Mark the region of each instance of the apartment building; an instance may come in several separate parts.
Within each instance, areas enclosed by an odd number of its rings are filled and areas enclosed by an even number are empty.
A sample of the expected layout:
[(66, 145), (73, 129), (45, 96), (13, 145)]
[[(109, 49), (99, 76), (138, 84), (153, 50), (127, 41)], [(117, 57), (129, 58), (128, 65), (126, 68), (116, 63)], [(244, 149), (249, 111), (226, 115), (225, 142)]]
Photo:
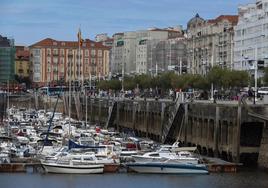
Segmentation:
[(202, 19), (198, 14), (188, 22), (187, 27), (187, 50), (188, 72), (194, 74), (200, 74), (204, 75), (208, 73), (210, 69), (214, 66), (219, 66), (223, 68), (233, 69), (233, 48), (234, 27), (238, 21), (238, 15), (222, 15), (214, 19), (208, 20)]
[(113, 35), (114, 43), (113, 42), (112, 53), (111, 68), (112, 74), (125, 74), (129, 75), (144, 74), (153, 74), (153, 70), (155, 70), (156, 64), (156, 58), (154, 58), (156, 50), (156, 47), (159, 42), (167, 40), (171, 38), (176, 38), (182, 36), (182, 29), (169, 28), (165, 29), (152, 28), (147, 30), (133, 31), (131, 32), (117, 33)]
[(256, 63), (258, 64), (258, 77), (261, 77), (263, 74), (263, 67), (268, 67), (268, 35), (267, 37), (268, 31), (268, 0), (258, 0), (254, 3), (239, 6), (238, 10), (239, 18), (238, 24), (234, 27), (235, 32), (234, 41), (234, 68), (238, 70), (246, 70), (250, 72), (253, 77), (255, 73)]
[(100, 79), (108, 76), (109, 72), (109, 48), (105, 47), (100, 43), (96, 42), (86, 39), (82, 42), (81, 47), (81, 54), (79, 54), (79, 47), (77, 41), (58, 41), (50, 38), (46, 38), (30, 46), (31, 61), (32, 65), (33, 73), (32, 81), (40, 85), (44, 85), (48, 83), (55, 83), (59, 81), (64, 82), (79, 80), (83, 82), (90, 79)]
[(14, 80), (14, 72), (15, 58), (15, 50), (14, 41), (13, 39), (9, 39), (0, 35), (0, 83), (5, 82), (12, 80)]
[(31, 67), (30, 60), (30, 53), (28, 48), (23, 46), (16, 46), (15, 63), (15, 75), (17, 75), (19, 77), (27, 77), (29, 78), (31, 74), (30, 65)]

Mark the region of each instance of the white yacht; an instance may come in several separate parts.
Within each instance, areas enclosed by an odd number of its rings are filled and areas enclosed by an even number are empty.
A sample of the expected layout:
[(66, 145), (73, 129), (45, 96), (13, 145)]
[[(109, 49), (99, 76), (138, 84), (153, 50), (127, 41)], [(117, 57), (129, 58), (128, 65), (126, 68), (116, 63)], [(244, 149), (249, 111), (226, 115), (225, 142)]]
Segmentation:
[(159, 161), (155, 162), (129, 163), (127, 164), (128, 170), (129, 171), (133, 171), (139, 173), (151, 173), (156, 174), (154, 173), (161, 174), (208, 174), (208, 170), (205, 164), (193, 164), (175, 161), (173, 160), (167, 160), (162, 162)]
[(176, 160), (180, 162), (194, 164), (198, 164), (199, 162), (199, 157), (196, 156), (191, 152), (196, 150), (196, 147), (182, 147), (172, 148), (166, 147), (162, 147), (157, 151), (153, 152), (149, 152), (142, 155), (132, 155), (132, 159), (133, 158), (135, 162), (162, 162), (168, 160)]
[(100, 164), (99, 165), (98, 160), (93, 152), (88, 152), (81, 154), (76, 154), (72, 153), (72, 154), (65, 153), (61, 153), (61, 156), (56, 159), (58, 160), (55, 160), (41, 161), (41, 163), (47, 173), (56, 173), (77, 174), (90, 174), (103, 173), (104, 168), (104, 164)]

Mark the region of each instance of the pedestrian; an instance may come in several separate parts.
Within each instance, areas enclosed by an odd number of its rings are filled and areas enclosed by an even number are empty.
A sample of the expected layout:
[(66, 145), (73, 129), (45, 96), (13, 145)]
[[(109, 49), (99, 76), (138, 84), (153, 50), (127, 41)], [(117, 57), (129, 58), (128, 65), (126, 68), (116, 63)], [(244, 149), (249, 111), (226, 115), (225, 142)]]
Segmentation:
[(253, 96), (253, 92), (252, 88), (249, 88), (248, 93), (248, 98), (251, 100)]

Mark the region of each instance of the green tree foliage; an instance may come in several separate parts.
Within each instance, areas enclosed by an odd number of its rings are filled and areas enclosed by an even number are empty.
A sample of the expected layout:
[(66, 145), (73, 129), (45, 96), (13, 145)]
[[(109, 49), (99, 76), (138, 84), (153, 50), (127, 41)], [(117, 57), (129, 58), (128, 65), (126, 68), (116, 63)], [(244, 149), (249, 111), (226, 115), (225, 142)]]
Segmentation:
[(97, 88), (102, 90), (106, 90), (110, 89), (115, 90), (120, 90), (121, 88), (121, 82), (118, 80), (108, 80), (110, 81), (106, 80), (102, 80), (97, 83)]
[[(138, 86), (141, 89), (158, 88), (162, 90), (166, 90), (171, 88), (175, 89), (179, 89), (186, 90), (192, 88), (197, 89), (201, 89), (205, 90), (210, 89), (210, 84), (213, 83), (215, 88), (222, 89), (228, 89), (236, 87), (243, 87), (247, 86), (250, 82), (250, 78), (249, 74), (245, 71), (237, 71), (233, 70), (223, 69), (215, 65), (211, 70), (206, 76), (202, 75), (184, 74), (178, 75), (173, 72), (162, 73), (162, 74), (155, 77), (150, 76), (145, 74), (132, 77), (125, 77), (123, 82), (125, 90), (132, 90)], [(122, 82), (118, 80), (111, 80), (107, 81), (103, 80), (97, 83), (99, 89), (107, 90), (108, 89), (116, 90), (120, 90), (122, 86)], [(264, 82), (268, 84), (268, 71), (266, 68), (266, 74), (264, 78)]]
[(135, 80), (130, 77), (125, 77), (124, 80), (123, 85), (124, 83), (124, 89), (127, 90), (133, 90), (136, 86)]
[(132, 79), (134, 79), (134, 83), (139, 86), (139, 88), (143, 89), (148, 88), (150, 88), (152, 85), (152, 77), (149, 75), (143, 74), (141, 75), (136, 76)]
[(223, 69), (219, 67), (213, 67), (211, 71), (208, 73), (207, 78), (209, 83), (213, 83), (214, 84), (216, 88), (225, 88), (240, 87), (244, 87), (248, 85), (249, 83), (250, 78), (248, 73), (245, 71), (240, 71), (225, 69)]
[(232, 70), (234, 71), (230, 71), (229, 79), (229, 83), (230, 87), (245, 87), (249, 85), (250, 76), (249, 75), (246, 71), (238, 71)]

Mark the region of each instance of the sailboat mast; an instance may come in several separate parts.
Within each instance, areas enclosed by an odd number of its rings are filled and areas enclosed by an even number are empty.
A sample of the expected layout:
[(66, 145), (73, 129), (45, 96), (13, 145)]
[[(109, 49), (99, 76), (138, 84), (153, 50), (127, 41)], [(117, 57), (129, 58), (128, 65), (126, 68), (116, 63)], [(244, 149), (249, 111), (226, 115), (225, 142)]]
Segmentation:
[(70, 139), (71, 129), (70, 131), (71, 127), (71, 73), (72, 65), (72, 61), (69, 61), (69, 98), (68, 107), (68, 111), (69, 115), (68, 113), (69, 119), (69, 127), (68, 132), (69, 132), (68, 134)]
[(87, 116), (88, 110), (88, 103), (87, 105), (88, 101), (87, 92), (86, 94), (86, 117), (85, 124), (87, 127), (87, 117), (88, 115)]
[(9, 101), (9, 80), (8, 78), (7, 85), (7, 114), (8, 112), (7, 116), (9, 119), (9, 107), (10, 109), (9, 104), (10, 106)]

